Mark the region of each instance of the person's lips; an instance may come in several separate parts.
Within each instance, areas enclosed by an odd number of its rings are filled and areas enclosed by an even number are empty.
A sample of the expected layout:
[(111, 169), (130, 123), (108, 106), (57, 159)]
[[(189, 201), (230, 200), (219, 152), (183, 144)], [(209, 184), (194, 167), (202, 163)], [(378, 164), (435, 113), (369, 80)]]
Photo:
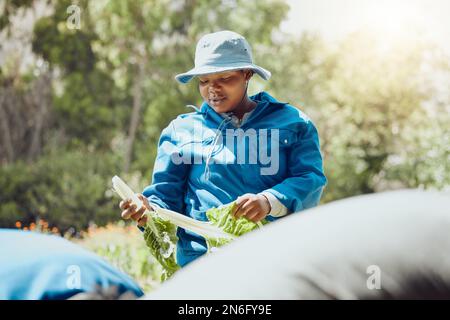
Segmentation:
[(226, 99), (226, 97), (213, 97), (215, 98), (210, 98), (209, 101), (213, 104), (215, 105), (223, 103)]

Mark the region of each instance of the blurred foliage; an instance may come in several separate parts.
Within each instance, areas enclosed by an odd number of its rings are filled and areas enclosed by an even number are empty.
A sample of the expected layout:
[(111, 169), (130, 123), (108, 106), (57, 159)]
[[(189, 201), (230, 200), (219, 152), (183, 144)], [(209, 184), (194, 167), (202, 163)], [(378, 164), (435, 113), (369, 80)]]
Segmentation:
[[(383, 48), (383, 39), (367, 31), (361, 31), (350, 35), (334, 48), (326, 44), (316, 35), (306, 34), (297, 42), (279, 49), (278, 53), (285, 58), (272, 65), (275, 76), (272, 89), (281, 97), (305, 111), (318, 126), (326, 172), (329, 182), (324, 194), (324, 202), (356, 195), (398, 188), (433, 188), (440, 189), (450, 186), (449, 159), (449, 145), (450, 101), (449, 96), (441, 106), (436, 102), (437, 90), (434, 78), (438, 71), (445, 74), (445, 79), (450, 80), (450, 69), (447, 63), (449, 57), (436, 55), (438, 51), (434, 46), (418, 39), (405, 37), (400, 41)], [(277, 76), (290, 81), (278, 80)]]
[(50, 227), (57, 227), (62, 233), (72, 228), (74, 232), (87, 228), (93, 222), (103, 225), (110, 221), (116, 220), (117, 214), (116, 202), (113, 198), (113, 193), (108, 188), (110, 177), (114, 175), (120, 166), (119, 158), (107, 153), (101, 154), (87, 150), (69, 151), (58, 150), (42, 157), (31, 165), (20, 161), (0, 167), (0, 214), (2, 227), (13, 227), (17, 221), (28, 224), (40, 218), (49, 222)]
[(34, 0), (3, 0), (3, 4), (0, 7), (0, 31), (4, 29), (9, 29), (10, 27), (10, 21), (11, 17), (15, 15), (20, 8), (27, 8), (31, 6)]
[(145, 243), (142, 239), (141, 233), (135, 226), (127, 225), (122, 221), (115, 224), (110, 224), (100, 228), (92, 226), (82, 233), (82, 239), (71, 239), (76, 243), (97, 254), (102, 257), (118, 269), (132, 277), (138, 283), (146, 294), (159, 287), (162, 271), (160, 264), (154, 258), (150, 253)]
[[(448, 188), (450, 181), (449, 141), (450, 99), (448, 92), (450, 73), (449, 58), (432, 45), (410, 35), (388, 45), (376, 35), (364, 31), (352, 34), (333, 47), (316, 34), (304, 34), (296, 39), (279, 33), (279, 25), (287, 17), (288, 7), (282, 0), (243, 1), (121, 0), (76, 1), (81, 9), (81, 29), (69, 29), (67, 24), (69, 0), (45, 1), (52, 9), (49, 14), (34, 21), (30, 44), (37, 65), (20, 74), (12, 63), (0, 64), (0, 82), (3, 87), (7, 83), (14, 95), (27, 94), (25, 83), (33, 83), (43, 71), (51, 75), (51, 104), (40, 156), (32, 162), (24, 157), (11, 162), (2, 162), (0, 169), (0, 227), (12, 227), (18, 221), (26, 225), (45, 218), (50, 228), (57, 227), (62, 233), (72, 228), (77, 232), (87, 228), (93, 222), (100, 226), (119, 218), (118, 200), (108, 189), (112, 175), (119, 174), (139, 190), (150, 183), (157, 142), (161, 131), (178, 114), (193, 111), (185, 105), (202, 103), (195, 82), (184, 87), (174, 82), (174, 75), (192, 68), (196, 42), (204, 33), (228, 29), (244, 34), (251, 44), (256, 63), (272, 71), (273, 77), (266, 83), (255, 76), (250, 85), (250, 95), (264, 89), (281, 101), (286, 101), (301, 109), (312, 118), (319, 130), (327, 175), (330, 180), (324, 194), (324, 202), (360, 194), (399, 188)], [(9, 19), (19, 10), (32, 7), (35, 1), (7, 1), (0, 25), (14, 35)], [(123, 258), (124, 252), (109, 248), (104, 255)], [(123, 171), (123, 163), (129, 154), (132, 166), (126, 175)], [(132, 113), (138, 110), (138, 119), (133, 130)], [(8, 100), (20, 104), (24, 99)], [(130, 139), (135, 128), (135, 137)]]
[[(102, 70), (99, 66), (99, 60), (93, 50), (93, 45), (98, 37), (93, 31), (71, 29), (66, 26), (67, 15), (66, 10), (72, 3), (66, 0), (55, 2), (53, 15), (39, 19), (34, 25), (32, 41), (32, 49), (34, 53), (42, 57), (49, 65), (51, 69), (55, 69), (61, 74), (55, 84), (54, 101), (55, 127), (64, 130), (65, 134), (76, 141), (94, 145), (98, 148), (105, 149), (112, 137), (115, 130), (122, 128), (123, 119), (126, 115), (121, 108), (125, 95), (120, 95), (108, 70)], [(79, 5), (83, 7), (87, 5), (87, 1), (80, 1)], [(88, 21), (88, 6), (83, 14)]]

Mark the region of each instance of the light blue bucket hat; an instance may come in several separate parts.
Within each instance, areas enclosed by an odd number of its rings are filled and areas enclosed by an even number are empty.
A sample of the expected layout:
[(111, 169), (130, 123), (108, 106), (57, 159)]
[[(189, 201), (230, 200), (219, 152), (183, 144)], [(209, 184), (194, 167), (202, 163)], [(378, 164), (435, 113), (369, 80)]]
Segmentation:
[(195, 55), (195, 67), (187, 72), (175, 76), (175, 79), (181, 83), (186, 83), (196, 76), (228, 71), (244, 69), (251, 69), (265, 80), (267, 80), (271, 77), (271, 73), (267, 70), (253, 63), (252, 51), (250, 46), (244, 37), (237, 33), (230, 31), (221, 31), (213, 33), (207, 34), (202, 37), (197, 44)]

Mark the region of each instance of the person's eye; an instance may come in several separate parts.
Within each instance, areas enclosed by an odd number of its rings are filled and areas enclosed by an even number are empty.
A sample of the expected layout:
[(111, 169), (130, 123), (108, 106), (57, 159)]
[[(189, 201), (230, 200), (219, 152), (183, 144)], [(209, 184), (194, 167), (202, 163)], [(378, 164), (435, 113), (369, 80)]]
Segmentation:
[(203, 81), (201, 80), (198, 82), (203, 85), (207, 83), (209, 81), (205, 80)]

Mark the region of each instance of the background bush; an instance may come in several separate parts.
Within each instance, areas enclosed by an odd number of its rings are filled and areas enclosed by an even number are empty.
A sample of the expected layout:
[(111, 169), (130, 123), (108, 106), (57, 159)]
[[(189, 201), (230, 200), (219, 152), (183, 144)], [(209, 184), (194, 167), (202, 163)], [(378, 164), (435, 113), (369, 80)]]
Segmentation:
[(110, 154), (100, 154), (86, 150), (55, 152), (41, 157), (34, 163), (30, 164), (20, 161), (0, 167), (0, 208), (1, 226), (6, 227), (14, 227), (16, 221), (20, 221), (24, 224), (28, 224), (40, 218), (50, 222), (50, 227), (56, 226), (63, 233), (71, 227), (78, 231), (87, 228), (91, 222), (100, 225), (104, 225), (108, 222), (117, 220), (120, 213), (117, 205), (119, 200), (108, 187), (112, 176), (119, 171), (120, 165), (119, 159)]

